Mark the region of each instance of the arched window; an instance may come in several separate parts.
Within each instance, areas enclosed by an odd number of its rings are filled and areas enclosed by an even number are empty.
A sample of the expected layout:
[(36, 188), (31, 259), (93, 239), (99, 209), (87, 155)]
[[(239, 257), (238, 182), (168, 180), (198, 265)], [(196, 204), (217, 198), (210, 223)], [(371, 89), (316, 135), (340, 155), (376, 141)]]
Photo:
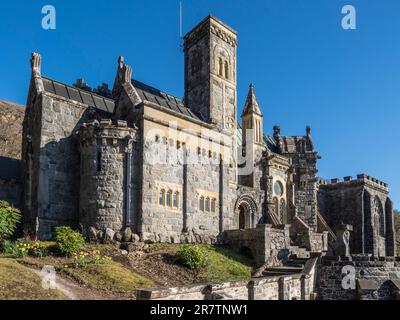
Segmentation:
[(229, 66), (228, 61), (225, 61), (225, 78), (228, 79), (229, 79)]
[(170, 190), (169, 190), (166, 195), (166, 206), (171, 207), (172, 204), (171, 199), (172, 195), (172, 191)]
[(205, 201), (205, 211), (210, 212), (210, 199), (208, 196)]
[(215, 212), (216, 210), (216, 200), (214, 197), (211, 201), (211, 212)]
[(199, 200), (199, 205), (200, 211), (204, 211), (204, 198), (202, 195)]
[(173, 206), (174, 208), (178, 208), (179, 206), (179, 194), (178, 192), (174, 192), (173, 197)]
[(219, 69), (219, 76), (221, 76), (222, 78), (223, 74), (223, 61), (221, 57), (219, 59), (219, 64), (218, 69), (219, 67), (218, 71)]
[(163, 188), (161, 191), (160, 189), (159, 198), (159, 205), (164, 206), (165, 204), (165, 191)]

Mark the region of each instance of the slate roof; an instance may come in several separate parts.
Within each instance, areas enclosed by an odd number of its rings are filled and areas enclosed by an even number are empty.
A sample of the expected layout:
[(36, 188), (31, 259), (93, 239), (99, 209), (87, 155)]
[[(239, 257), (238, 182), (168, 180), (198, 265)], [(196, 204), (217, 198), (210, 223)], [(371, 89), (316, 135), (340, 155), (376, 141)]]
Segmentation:
[(200, 121), (202, 120), (188, 108), (184, 106), (182, 100), (160, 90), (143, 83), (136, 80), (132, 79), (132, 84), (136, 89), (141, 99), (149, 102), (154, 103), (162, 107), (187, 116)]
[(67, 85), (51, 79), (42, 76), (45, 91), (49, 92), (68, 99), (82, 103), (95, 108), (104, 112), (110, 113), (114, 113), (115, 104), (114, 100), (104, 97), (92, 92), (77, 88), (71, 85)]
[[(46, 77), (42, 77), (45, 91), (61, 96), (65, 98), (85, 104), (107, 113), (114, 113), (115, 101), (112, 99), (105, 97), (93, 92), (84, 90), (71, 85), (67, 85), (52, 79)], [(175, 97), (167, 93), (155, 88), (136, 80), (132, 79), (132, 83), (142, 100), (153, 103), (161, 107), (172, 111), (176, 113), (182, 114), (194, 119), (201, 121), (199, 117), (188, 108), (185, 107), (181, 99)]]
[(264, 143), (267, 147), (270, 150), (275, 153), (279, 153), (279, 151), (277, 143), (274, 137), (272, 136), (264, 135), (263, 140), (264, 138)]

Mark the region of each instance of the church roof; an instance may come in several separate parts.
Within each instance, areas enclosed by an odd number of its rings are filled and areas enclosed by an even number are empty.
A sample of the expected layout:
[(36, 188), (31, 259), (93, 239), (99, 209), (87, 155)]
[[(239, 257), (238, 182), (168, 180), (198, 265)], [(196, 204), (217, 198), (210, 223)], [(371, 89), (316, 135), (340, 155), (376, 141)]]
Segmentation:
[(200, 121), (202, 120), (188, 108), (184, 106), (183, 101), (180, 99), (167, 93), (160, 90), (138, 81), (132, 79), (132, 83), (139, 95), (141, 99), (149, 102), (154, 103), (162, 107), (187, 116)]
[(276, 141), (274, 137), (273, 136), (263, 135), (264, 143), (270, 151), (275, 152), (273, 153), (278, 153), (279, 151), (279, 149)]
[(249, 91), (246, 100), (245, 105), (243, 109), (242, 116), (251, 113), (255, 113), (259, 115), (262, 115), (257, 99), (255, 93), (253, 84), (250, 84)]
[(110, 113), (114, 113), (115, 104), (114, 100), (102, 96), (93, 92), (81, 89), (71, 85), (67, 85), (52, 79), (46, 77), (42, 77), (44, 87), (45, 91), (77, 102), (82, 103), (95, 108), (104, 112)]
[[(101, 111), (113, 114), (115, 106), (115, 100), (101, 95), (92, 91), (81, 89), (71, 85), (64, 84), (60, 82), (46, 77), (42, 77), (45, 91), (77, 102), (82, 103), (95, 108)], [(176, 113), (182, 114), (194, 119), (201, 121), (200, 118), (189, 109), (185, 107), (181, 99), (136, 80), (132, 79), (132, 84), (137, 91), (141, 99), (155, 104), (161, 107), (172, 111)]]

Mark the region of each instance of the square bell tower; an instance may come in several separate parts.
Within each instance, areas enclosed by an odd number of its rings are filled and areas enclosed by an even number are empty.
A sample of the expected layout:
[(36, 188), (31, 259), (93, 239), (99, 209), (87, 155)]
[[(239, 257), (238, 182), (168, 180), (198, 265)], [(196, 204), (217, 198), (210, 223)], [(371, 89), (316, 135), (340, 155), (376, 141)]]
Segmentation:
[(236, 88), (237, 68), (237, 32), (214, 17), (209, 15), (184, 37), (185, 69), (185, 104), (204, 121), (215, 125), (220, 130), (227, 130), (233, 133), (236, 129), (237, 125), (237, 92)]

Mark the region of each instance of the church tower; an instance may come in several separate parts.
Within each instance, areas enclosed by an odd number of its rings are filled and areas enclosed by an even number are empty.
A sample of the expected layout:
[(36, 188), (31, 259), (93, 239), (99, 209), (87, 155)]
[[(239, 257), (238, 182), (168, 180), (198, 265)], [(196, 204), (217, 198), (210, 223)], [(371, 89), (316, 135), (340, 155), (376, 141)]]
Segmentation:
[(247, 139), (251, 138), (251, 142), (256, 145), (263, 145), (263, 116), (258, 103), (255, 93), (253, 84), (250, 84), (249, 90), (243, 111), (241, 116), (242, 120), (242, 139), (243, 145), (246, 145), (246, 137), (249, 130), (252, 130), (251, 137), (247, 138)]
[(251, 187), (255, 187), (260, 185), (262, 173), (262, 168), (260, 165), (260, 161), (262, 158), (262, 153), (265, 148), (263, 142), (263, 116), (256, 97), (253, 84), (251, 84), (249, 90), (241, 117), (242, 119), (242, 156), (244, 156), (246, 165), (245, 168), (251, 168), (250, 172), (243, 171), (239, 179), (241, 184)]
[(220, 130), (228, 130), (234, 133), (237, 127), (236, 117), (237, 119), (236, 72), (236, 60), (237, 32), (232, 29), (214, 17), (208, 16), (184, 37), (185, 65), (185, 104), (204, 121), (215, 125)]

